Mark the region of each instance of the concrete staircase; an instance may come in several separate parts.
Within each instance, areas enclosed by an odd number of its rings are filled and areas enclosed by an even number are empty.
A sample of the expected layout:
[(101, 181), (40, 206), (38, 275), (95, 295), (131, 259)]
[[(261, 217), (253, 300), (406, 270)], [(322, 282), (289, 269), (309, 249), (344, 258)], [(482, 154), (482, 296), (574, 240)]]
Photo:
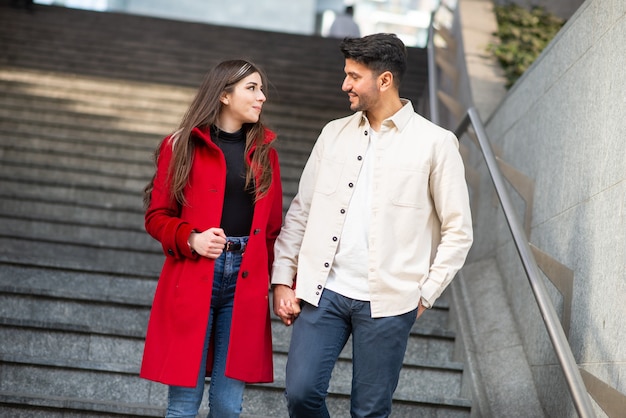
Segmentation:
[[(143, 231), (142, 189), (153, 173), (152, 152), (162, 137), (174, 129), (207, 69), (222, 59), (241, 57), (252, 59), (266, 70), (272, 82), (265, 112), (266, 123), (278, 133), (286, 208), (294, 195), (301, 169), (324, 122), (350, 113), (346, 96), (340, 91), (343, 63), (337, 40), (205, 25), (118, 14), (109, 14), (41, 6), (33, 15), (11, 8), (0, 2), (0, 417), (72, 417), (163, 416), (167, 387), (137, 378), (151, 301), (163, 257), (160, 246)], [(461, 395), (463, 365), (452, 360), (456, 334), (448, 326), (448, 305), (445, 298), (414, 327), (394, 405), (393, 417), (469, 417), (471, 403)], [(249, 417), (285, 417), (284, 372), (290, 329), (274, 321), (275, 383), (247, 387), (244, 414)], [(335, 417), (348, 416), (351, 369), (349, 345), (334, 372), (328, 402)], [(425, 50), (410, 49), (410, 72), (402, 95), (417, 103), (425, 85)]]

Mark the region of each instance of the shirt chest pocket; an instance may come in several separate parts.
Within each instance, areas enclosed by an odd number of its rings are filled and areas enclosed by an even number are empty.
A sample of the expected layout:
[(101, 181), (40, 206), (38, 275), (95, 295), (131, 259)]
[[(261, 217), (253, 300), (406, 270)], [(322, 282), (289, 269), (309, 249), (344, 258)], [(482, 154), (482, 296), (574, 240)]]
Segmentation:
[(335, 192), (343, 173), (344, 166), (343, 162), (331, 160), (332, 159), (322, 158), (320, 162), (315, 184), (315, 192), (327, 195)]
[(397, 206), (419, 208), (430, 206), (429, 179), (429, 170), (423, 166), (422, 168), (392, 168), (388, 174), (390, 179), (387, 194), (390, 201)]

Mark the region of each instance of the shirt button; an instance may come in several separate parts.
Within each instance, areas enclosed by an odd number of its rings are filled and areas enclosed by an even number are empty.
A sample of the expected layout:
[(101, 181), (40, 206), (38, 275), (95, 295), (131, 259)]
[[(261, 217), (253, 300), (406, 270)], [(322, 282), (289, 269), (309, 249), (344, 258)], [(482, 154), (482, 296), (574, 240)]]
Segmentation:
[(242, 271), (242, 278), (247, 278), (248, 276), (248, 271), (244, 271), (243, 273)]
[(348, 185), (351, 189), (354, 185), (351, 181)]
[(168, 249), (167, 252), (170, 256), (174, 256), (175, 253), (174, 253), (173, 249)]
[(335, 235), (333, 238), (332, 236), (332, 240), (336, 242), (338, 239)]
[(366, 131), (368, 130), (364, 131), (364, 135), (368, 136), (366, 135), (368, 135), (368, 131)]
[(253, 233), (254, 235), (258, 235), (256, 234), (260, 233), (261, 229), (255, 229)]
[(317, 288), (318, 289), (322, 290), (320, 289), (322, 289), (322, 285), (318, 285)]
[(341, 214), (345, 214), (346, 210), (345, 209), (341, 209), (340, 212)]
[(323, 264), (325, 265), (324, 266), (327, 268), (329, 267), (329, 263), (327, 262)]
[(357, 159), (357, 160), (361, 161), (363, 159), (362, 156), (358, 156)]

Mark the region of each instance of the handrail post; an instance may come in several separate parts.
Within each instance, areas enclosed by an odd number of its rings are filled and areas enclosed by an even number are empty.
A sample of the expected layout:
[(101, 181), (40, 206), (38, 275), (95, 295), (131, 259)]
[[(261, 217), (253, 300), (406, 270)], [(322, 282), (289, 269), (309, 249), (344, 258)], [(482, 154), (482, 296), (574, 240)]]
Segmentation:
[(581, 418), (595, 417), (589, 395), (587, 392), (579, 370), (556, 312), (539, 273), (539, 269), (532, 253), (530, 246), (516, 214), (494, 154), (489, 142), (478, 112), (474, 107), (470, 107), (455, 132), (458, 138), (463, 134), (471, 123), (474, 129), (491, 178), (493, 182), (516, 247), (542, 316), (550, 338), (564, 373), (576, 410)]

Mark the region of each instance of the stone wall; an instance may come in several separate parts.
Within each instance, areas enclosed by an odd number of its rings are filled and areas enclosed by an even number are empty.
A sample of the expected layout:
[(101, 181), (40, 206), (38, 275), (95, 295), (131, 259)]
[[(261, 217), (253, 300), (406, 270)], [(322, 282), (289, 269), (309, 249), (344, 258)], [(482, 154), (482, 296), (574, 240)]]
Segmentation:
[[(573, 293), (569, 301), (546, 278), (546, 284), (559, 314), (571, 306), (569, 341), (577, 364), (622, 393), (626, 393), (626, 328), (622, 325), (626, 312), (626, 131), (626, 53), (626, 3), (622, 0), (586, 0), (534, 64), (507, 94), (487, 122), (487, 132), (497, 154), (510, 165), (534, 181), (530, 243), (573, 271)], [(505, 290), (516, 319), (542, 404), (548, 417), (576, 416), (553, 350), (500, 209), (494, 205), (484, 167), (479, 164), (476, 168), (483, 173), (480, 204), (475, 208), (476, 230), (486, 237), (474, 249), (483, 255), (495, 254), (504, 282)], [(521, 220), (526, 203), (511, 189)], [(598, 416), (605, 416), (598, 407)]]

